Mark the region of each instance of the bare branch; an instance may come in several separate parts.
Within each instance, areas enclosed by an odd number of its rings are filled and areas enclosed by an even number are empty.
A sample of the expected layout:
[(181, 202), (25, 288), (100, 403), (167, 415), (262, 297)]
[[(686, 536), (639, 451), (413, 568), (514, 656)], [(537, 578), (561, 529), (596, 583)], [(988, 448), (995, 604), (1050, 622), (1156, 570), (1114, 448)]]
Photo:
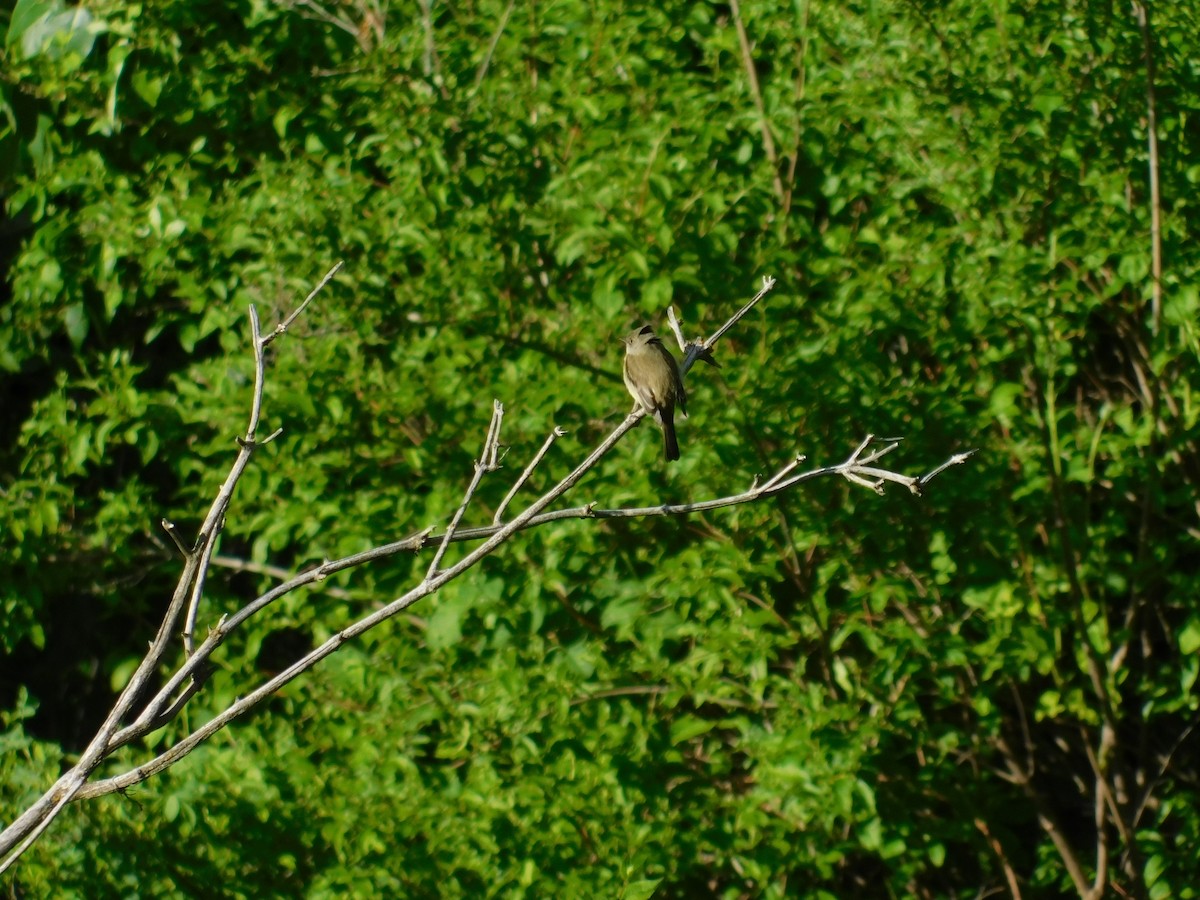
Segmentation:
[(1141, 818), (1155, 791), (1168, 771), (1175, 755), (1200, 724), (1200, 715), (1192, 719), (1179, 734), (1168, 750), (1159, 756), (1159, 764), (1158, 771), (1153, 778), (1149, 779), (1130, 819), (1131, 826), (1135, 829), (1139, 826)]
[(983, 835), (989, 846), (996, 855), (1001, 864), (1012, 900), (1021, 900), (1018, 878), (1004, 850), (1003, 845), (996, 836), (992, 834), (986, 823), (982, 818), (976, 817), (973, 824)]
[[(257, 444), (255, 438), (260, 423), (265, 385), (265, 348), (277, 337), (286, 333), (288, 327), (309, 304), (321, 287), (327, 284), (343, 264), (339, 261), (324, 277), (317, 286), (295, 310), (270, 333), (263, 337), (257, 311), (253, 303), (248, 307), (251, 327), (251, 341), (255, 371), (250, 417), (244, 437), (237, 440), (239, 447), (239, 455), (216, 499), (202, 530), (209, 535), (204, 556), (199, 565), (186, 615), (182, 638), (187, 655), (194, 652), (194, 629), (209, 557), (214, 549), (217, 535), (223, 526), (225, 513), (232, 498), (234, 488), (244, 471)], [(280, 433), (277, 429), (264, 443), (274, 439)]]
[(688, 342), (683, 332), (681, 322), (677, 317), (673, 306), (668, 306), (668, 323), (676, 338), (681, 353), (686, 354), (688, 347)]
[(286, 333), (291, 324), (304, 312), (315, 297), (332, 279), (343, 267), (345, 261), (338, 261), (325, 275), (300, 305), (267, 335), (261, 338), (261, 345), (264, 349), (277, 338)]
[[(744, 492), (704, 501), (679, 504), (664, 504), (656, 506), (617, 508), (611, 509), (597, 508), (593, 502), (583, 506), (558, 510), (533, 516), (523, 527), (528, 528), (536, 527), (550, 522), (582, 518), (604, 519), (609, 518), (642, 518), (672, 516), (700, 512), (748, 503), (783, 492), (801, 483), (825, 477), (853, 472), (853, 466), (849, 462), (815, 469), (793, 476), (788, 475), (799, 465), (794, 460), (765, 482), (754, 484)], [(489, 538), (500, 530), (499, 525), (456, 530), (454, 541), (471, 541)], [(903, 480), (906, 476), (888, 472), (894, 480)], [(431, 540), (438, 540), (442, 536), (434, 535)], [(867, 487), (874, 489), (874, 483), (867, 483)]]
[[(434, 538), (429, 528), (390, 543), (337, 560), (328, 561), (284, 581), (229, 616), (222, 616), (197, 646), (192, 635), (208, 565), (228, 563), (214, 551), (234, 489), (254, 449), (263, 443), (255, 440), (261, 414), (265, 366), (264, 350), (274, 337), (284, 332), (312, 299), (312, 294), (270, 334), (261, 336), (256, 311), (250, 308), (256, 373), (249, 423), (235, 460), (204, 521), (194, 548), (186, 552), (176, 536), (176, 543), (185, 554), (185, 567), (155, 641), (110, 715), (77, 764), (0, 837), (0, 852), (10, 853), (3, 866), (7, 867), (67, 802), (121, 790), (167, 768), (233, 720), (337, 650), (341, 645), (386, 621), (467, 571), (522, 529), (568, 518), (605, 518), (677, 515), (748, 502), (779, 493), (812, 478), (840, 475), (880, 491), (884, 482), (921, 484), (961, 458), (945, 463), (920, 480), (877, 467), (876, 462), (896, 448), (896, 441), (870, 449), (873, 438), (868, 436), (843, 463), (797, 473), (804, 456), (795, 455), (764, 483), (757, 479), (747, 492), (706, 502), (599, 511), (593, 501), (575, 509), (547, 509), (577, 485), (646, 414), (639, 406), (627, 416), (574, 469), (512, 519), (501, 524), (502, 515), (563, 430), (556, 427), (500, 505), (491, 527), (461, 528), (461, 523), (484, 474), (501, 467), (500, 433), (505, 407), (495, 400), (490, 425), (464, 497), (443, 534)], [(331, 574), (404, 552), (417, 552), (434, 543), (438, 546), (424, 578), (404, 595), (354, 621), (153, 759), (115, 777), (85, 784), (102, 760), (115, 749), (175, 719), (212, 670), (212, 655), (231, 633), (250, 618), (297, 588), (324, 580)], [(188, 600), (183, 661), (131, 724), (121, 727), (161, 662), (176, 622)], [(687, 344), (682, 372), (707, 351), (775, 285), (774, 279), (765, 278), (762, 290), (706, 341)], [(441, 568), (450, 543), (476, 540), (480, 543), (452, 565)], [(333, 268), (322, 285), (338, 270)]]
[(472, 89), (472, 94), (477, 93), (483, 82), (492, 61), (496, 49), (514, 8), (516, 0), (510, 0), (502, 14), (501, 18), (490, 39), (484, 58), (477, 69)]
[[(253, 448), (252, 444), (261, 405), (261, 378), (256, 374), (252, 413), (246, 437), (251, 446), (241, 446), (225, 482), (220, 489), (202, 524), (193, 550), (186, 555), (184, 568), (158, 630), (149, 648), (102, 724), (73, 767), (15, 821), (0, 833), (0, 873), (6, 871), (30, 844), (29, 837), (41, 833), (76, 794), (103, 760), (114, 748), (114, 737), (162, 662), (177, 623), (194, 586), (209, 558), (212, 544), (223, 520), (235, 486), (248, 464)], [(153, 721), (169, 701), (165, 700), (144, 710), (140, 719)], [(256, 362), (261, 356), (263, 344), (255, 340)], [(196, 658), (190, 671), (196, 672), (204, 660)], [(257, 318), (251, 308), (252, 328), (257, 335)], [(321, 282), (322, 287), (340, 267), (340, 263)], [(315, 290), (301, 306), (301, 311), (315, 295)]]
[[(683, 332), (682, 323), (677, 317), (673, 306), (668, 306), (668, 323), (674, 334), (686, 362), (690, 349), (697, 345), (687, 340)], [(702, 361), (715, 368), (720, 368), (708, 346), (699, 346), (692, 359)], [(688, 370), (681, 366), (681, 375)], [(689, 361), (688, 368), (693, 364)]]
[(976, 448), (956, 454), (930, 472), (920, 477), (917, 484), (918, 492), (932, 479), (947, 469), (954, 466), (965, 464), (969, 458), (978, 452)]
[[(400, 598), (349, 626), (210, 720), (206, 724), (154, 759), (123, 774), (94, 783), (78, 793), (81, 800), (127, 788), (171, 766), (234, 719), (254, 706), (337, 650), (342, 644), (393, 617), (422, 598), (433, 593), (484, 558), (516, 532), (527, 526), (528, 521), (552, 501), (575, 485), (640, 419), (641, 415), (631, 412), (580, 465), (516, 518), (499, 529), (486, 541), (455, 564), (427, 578)], [(216, 627), (184, 668), (209, 655), (236, 625), (273, 600), (292, 589), (282, 585)]]
[(776, 279), (769, 276), (763, 276), (763, 285), (759, 292), (739, 310), (710, 337), (697, 344), (691, 345), (681, 367), (681, 372), (686, 373), (695, 359), (699, 357), (703, 351), (712, 349), (716, 343), (770, 292), (776, 284)]
[(1051, 811), (1045, 799), (1033, 784), (1031, 773), (1023, 769), (1012, 749), (1002, 737), (994, 739), (995, 743), (1008, 765), (1008, 772), (997, 772), (1004, 778), (1021, 787), (1036, 809), (1039, 825), (1054, 845), (1080, 897), (1085, 898), (1090, 897), (1090, 887), (1082, 866), (1073, 847)]
[[(70, 779), (74, 789), (62, 790), (58, 799), (40, 819), (32, 829), (4, 861), (0, 865), (0, 874), (4, 873), (45, 831), (67, 804), (77, 797), (77, 793), (83, 783), (83, 778), (76, 774), (72, 777), (73, 773), (69, 773), (63, 780)], [(16, 826), (15, 822), (7, 831)]]
[(741, 14), (740, 3), (736, 0), (731, 0), (730, 7), (737, 32), (743, 64), (758, 115), (764, 150), (772, 169), (773, 182), (776, 194), (781, 204), (787, 205), (789, 200), (779, 172), (779, 158), (771, 131), (759, 82), (751, 45)]
[(493, 517), (493, 524), (498, 526), (502, 521), (504, 512), (511, 501), (531, 476), (533, 472), (540, 463), (554, 442), (568, 432), (558, 426), (555, 426), (529, 464), (521, 474), (499, 505)]
[[(218, 567), (240, 572), (246, 572), (267, 576), (280, 581), (292, 578), (292, 572), (284, 568), (272, 565), (220, 554), (214, 554), (210, 560), (210, 564)], [(354, 598), (350, 591), (331, 586), (323, 587), (323, 592), (334, 599), (347, 600)]]
[(475, 464), (473, 477), (444, 535), (426, 574), (425, 580), (428, 581), (437, 575), (441, 562), (452, 539), (455, 531), (470, 502), (485, 472), (496, 469), (496, 458), (498, 450), (499, 434), (505, 407), (496, 399), (493, 406), (493, 413), (489, 428), (479, 460)]
[[(194, 649), (193, 633), (210, 561), (216, 543), (215, 534), (212, 539), (206, 540), (200, 552), (200, 558), (192, 586), (183, 629), (183, 642), (186, 654), (190, 655)], [(216, 524), (219, 529), (224, 527), (224, 518)]]
[(185, 560), (191, 555), (191, 551), (185, 547), (175, 525), (165, 518), (160, 519), (161, 526), (167, 533), (175, 544), (180, 553)]
[[(793, 460), (782, 468), (766, 482), (761, 486), (765, 489), (772, 488), (789, 475), (804, 462), (808, 458), (803, 454), (797, 454)], [(757, 481), (752, 489), (757, 486)]]

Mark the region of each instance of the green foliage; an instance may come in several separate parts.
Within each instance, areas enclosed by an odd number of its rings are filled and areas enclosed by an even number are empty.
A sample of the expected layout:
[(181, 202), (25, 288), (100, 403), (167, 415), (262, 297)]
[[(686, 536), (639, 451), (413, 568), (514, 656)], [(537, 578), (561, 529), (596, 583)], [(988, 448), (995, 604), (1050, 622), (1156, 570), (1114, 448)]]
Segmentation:
[[(130, 796), (76, 804), (31, 851), (6, 886), (31, 895), (817, 897), (1005, 892), (1011, 874), (1032, 897), (1077, 893), (1063, 846), (1090, 884), (1097, 870), (1099, 784), (1113, 796), (1104, 826), (1109, 886), (1132, 896), (1196, 896), (1196, 528), (1197, 180), (1195, 14), (1186, 3), (1155, 8), (1152, 28), (1163, 210), (1162, 326), (1152, 332), (1145, 44), (1128, 11), (1096, 3), (742, 4), (776, 161), (771, 159), (730, 8), (685, 2), (433, 5), (430, 33), (415, 8), (392, 11), (374, 44), (369, 4), (330, 3), (349, 31), (282, 5), (20, 1), (9, 16), (0, 89), (5, 294), (0, 299), (0, 648), (5, 659), (0, 811), (11, 820), (81, 748), (152, 634), (180, 569), (161, 517), (192, 534), (231, 463), (251, 395), (247, 305), (271, 328), (337, 258), (348, 267), (271, 351), (264, 424), (284, 434), (257, 454), (239, 485), (219, 551), (245, 568), (213, 570), (200, 628), (274, 584), (256, 565), (298, 570), (444, 522), (459, 503), (495, 397), (505, 404), (506, 469), (485, 481), (467, 519), (484, 522), (553, 424), (568, 429), (521, 497), (560, 477), (627, 410), (616, 337), (676, 305), (691, 333), (712, 330), (770, 273), (780, 286), (720, 347), (721, 370), (694, 369), (680, 463), (664, 468), (657, 434), (637, 429), (569, 500), (635, 506), (730, 494), (802, 451), (817, 465), (839, 461), (867, 433), (906, 436), (896, 466), (929, 466), (970, 445), (982, 452), (932, 483), (923, 499), (820, 481), (768, 502), (676, 519), (557, 524), (522, 536), (463, 579), (357, 642)], [(219, 671), (166, 736), (124, 751), (113, 772), (145, 759), (419, 577), (425, 556), (366, 566), (277, 603), (221, 650)]]

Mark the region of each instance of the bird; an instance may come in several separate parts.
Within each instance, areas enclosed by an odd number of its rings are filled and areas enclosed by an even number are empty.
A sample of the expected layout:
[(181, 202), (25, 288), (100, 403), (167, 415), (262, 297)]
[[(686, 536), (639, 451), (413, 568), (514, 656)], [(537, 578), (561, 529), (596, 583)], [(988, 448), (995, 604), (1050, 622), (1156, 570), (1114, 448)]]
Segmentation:
[(662, 427), (664, 439), (664, 454), (667, 461), (679, 460), (680, 456), (674, 425), (674, 417), (677, 406), (682, 417), (686, 419), (686, 395), (675, 358), (649, 325), (644, 325), (621, 339), (626, 348), (623, 369), (624, 382), (633, 399)]

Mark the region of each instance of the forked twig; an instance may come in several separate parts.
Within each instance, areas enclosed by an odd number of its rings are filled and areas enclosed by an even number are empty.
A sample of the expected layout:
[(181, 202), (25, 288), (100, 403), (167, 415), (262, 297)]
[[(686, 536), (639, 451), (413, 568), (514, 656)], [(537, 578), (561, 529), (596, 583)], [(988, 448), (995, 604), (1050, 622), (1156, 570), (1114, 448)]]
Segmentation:
[[(236, 484), (244, 471), (254, 448), (254, 435), (261, 406), (261, 379), (257, 376), (250, 423), (230, 472), (207, 513), (193, 548), (187, 552), (169, 522), (164, 526), (185, 555), (185, 564), (165, 614), (147, 652), (94, 736), (70, 770), (0, 834), (0, 873), (5, 872), (69, 802), (77, 796), (93, 772), (116, 747), (148, 732), (173, 695), (160, 693), (137, 719), (144, 724), (142, 730), (124, 729), (124, 740), (116, 741), (120, 726), (143, 695), (165, 656), (177, 623), (189, 599), (198, 597), (195, 587), (202, 578)], [(302, 310), (342, 266), (339, 261), (298, 309)], [(194, 656), (184, 664), (194, 676), (204, 661)], [(255, 342), (256, 365), (269, 338), (266, 342)], [(282, 333), (299, 312), (291, 316), (276, 333)], [(252, 328), (257, 329), (257, 319), (252, 311)], [(192, 620), (195, 614), (189, 612), (186, 618)]]
[(504, 413), (504, 406), (497, 400), (493, 402), (493, 414), (479, 460), (475, 464), (473, 477), (466, 490), (463, 499), (449, 524), (426, 574), (426, 581), (435, 577), (440, 570), (440, 565), (455, 531), (465, 512), (481, 480), (484, 473), (495, 470), (498, 466), (497, 460), (500, 429)]
[(518, 478), (499, 505), (493, 517), (493, 524), (498, 526), (502, 522), (504, 513), (512, 500), (527, 481), (545, 456), (554, 442), (566, 434), (567, 432), (559, 426), (555, 426), (531, 461)]

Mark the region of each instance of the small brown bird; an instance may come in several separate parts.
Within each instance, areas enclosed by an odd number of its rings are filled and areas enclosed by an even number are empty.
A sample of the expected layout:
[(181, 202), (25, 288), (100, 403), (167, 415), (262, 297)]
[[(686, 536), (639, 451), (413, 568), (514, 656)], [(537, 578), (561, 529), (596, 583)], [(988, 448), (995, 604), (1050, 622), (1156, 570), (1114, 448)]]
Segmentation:
[(625, 385), (634, 399), (662, 427), (664, 438), (664, 453), (667, 461), (677, 460), (680, 456), (674, 426), (674, 415), (677, 405), (682, 417), (686, 418), (686, 395), (674, 357), (649, 325), (645, 325), (621, 339), (626, 348), (623, 371)]

